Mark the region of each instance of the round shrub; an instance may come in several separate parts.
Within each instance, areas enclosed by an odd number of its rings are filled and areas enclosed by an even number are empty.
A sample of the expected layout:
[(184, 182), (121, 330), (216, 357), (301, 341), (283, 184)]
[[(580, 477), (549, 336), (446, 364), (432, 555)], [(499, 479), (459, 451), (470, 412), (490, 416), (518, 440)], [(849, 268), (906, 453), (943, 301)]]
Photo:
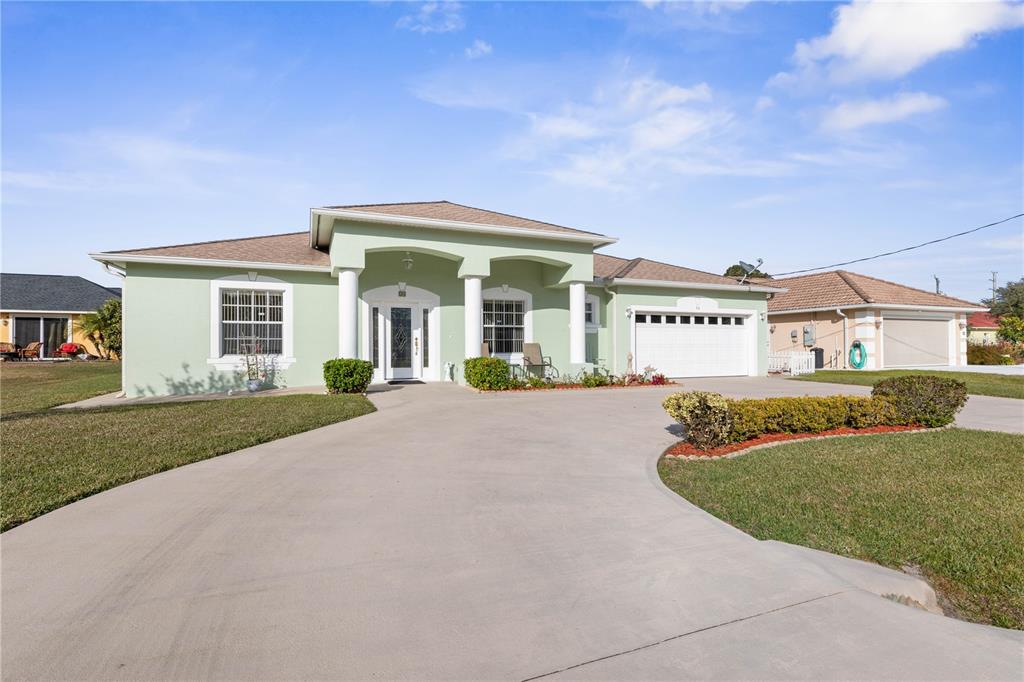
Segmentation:
[(686, 440), (699, 449), (706, 450), (726, 444), (729, 440), (732, 421), (727, 400), (719, 394), (711, 392), (693, 391), (673, 394), (665, 398), (662, 405), (668, 414), (686, 429)]
[(602, 374), (595, 373), (589, 374), (585, 373), (580, 376), (580, 384), (583, 386), (588, 388), (601, 387), (609, 385), (610, 381), (608, 377)]
[(872, 390), (872, 396), (888, 399), (893, 405), (899, 422), (905, 424), (918, 424), (928, 427), (938, 427), (953, 423), (956, 413), (965, 405), (967, 398), (966, 384), (958, 380), (927, 375), (909, 375), (885, 379), (875, 384)]
[(324, 380), (329, 393), (335, 394), (342, 393), (365, 393), (372, 379), (373, 371), (372, 362), (364, 360), (345, 358), (327, 360), (323, 366)]
[(464, 365), (464, 376), (466, 381), (470, 386), (482, 390), (508, 390), (519, 385), (511, 376), (509, 364), (503, 359), (492, 357), (479, 357), (465, 360)]

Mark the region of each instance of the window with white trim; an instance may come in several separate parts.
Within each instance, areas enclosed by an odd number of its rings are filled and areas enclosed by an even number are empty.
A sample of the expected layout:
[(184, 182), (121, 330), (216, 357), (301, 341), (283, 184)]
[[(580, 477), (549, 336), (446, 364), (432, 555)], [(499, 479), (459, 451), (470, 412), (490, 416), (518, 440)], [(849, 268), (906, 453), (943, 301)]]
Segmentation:
[(525, 311), (524, 300), (514, 300), (484, 299), (483, 304), (483, 341), (488, 344), (489, 351), (496, 354), (521, 353), (523, 349), (525, 322)]
[(585, 307), (584, 312), (585, 324), (589, 331), (596, 331), (600, 324), (600, 300), (598, 296), (592, 294), (588, 294), (585, 299)]
[(220, 301), (221, 355), (242, 355), (248, 353), (268, 355), (279, 355), (283, 354), (284, 318), (284, 294), (281, 290), (265, 289), (238, 289), (222, 288)]

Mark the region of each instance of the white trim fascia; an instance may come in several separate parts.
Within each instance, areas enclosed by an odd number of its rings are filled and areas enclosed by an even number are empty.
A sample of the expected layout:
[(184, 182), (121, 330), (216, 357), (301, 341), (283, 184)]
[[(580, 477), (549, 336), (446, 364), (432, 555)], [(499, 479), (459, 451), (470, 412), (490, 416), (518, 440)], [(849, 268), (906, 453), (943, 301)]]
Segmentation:
[[(311, 210), (311, 238), (313, 231), (313, 216), (325, 216), (350, 220), (359, 222), (420, 227), (431, 229), (473, 232), (477, 233), (506, 235), (588, 243), (598, 246), (609, 245), (619, 241), (615, 238), (596, 235), (566, 233), (525, 228), (504, 227), (465, 222), (356, 211), (316, 208)], [(316, 228), (319, 237), (319, 224)]]
[(711, 290), (769, 293), (777, 294), (785, 292), (789, 289), (751, 285), (738, 285), (694, 283), (658, 280), (650, 280), (627, 278), (616, 278), (611, 280), (609, 286), (642, 286), (660, 288)]
[(989, 310), (982, 307), (961, 307), (929, 306), (894, 304), (866, 304), (860, 304), (806, 308), (784, 310), (768, 311), (768, 316), (812, 312), (828, 312), (838, 310), (859, 310), (863, 309), (900, 310), (928, 312), (943, 312), (947, 313), (958, 312), (979, 312)]
[(9, 314), (28, 315), (39, 316), (62, 317), (67, 315), (86, 314), (96, 312), (96, 310), (84, 311), (52, 310), (26, 310), (2, 309), (0, 314)]
[(163, 256), (148, 256), (114, 253), (90, 253), (88, 257), (105, 264), (140, 263), (231, 268), (242, 268), (258, 270), (286, 270), (330, 273), (333, 269), (329, 266), (322, 266), (284, 263), (247, 261)]

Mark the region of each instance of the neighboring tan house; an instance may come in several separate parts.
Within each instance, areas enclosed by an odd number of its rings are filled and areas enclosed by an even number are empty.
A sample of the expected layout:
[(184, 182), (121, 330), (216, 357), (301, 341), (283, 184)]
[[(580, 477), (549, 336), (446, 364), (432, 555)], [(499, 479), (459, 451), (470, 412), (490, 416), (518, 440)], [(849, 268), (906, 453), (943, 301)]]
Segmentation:
[(462, 381), (462, 361), (481, 355), (483, 347), (514, 364), (523, 362), (523, 343), (535, 342), (563, 376), (600, 365), (617, 374), (652, 367), (670, 376), (765, 375), (767, 370), (767, 298), (781, 289), (643, 259), (628, 260), (594, 252), (616, 240), (603, 235), (442, 201), (312, 208), (308, 232), (91, 254), (93, 258), (124, 273), (123, 346), (126, 350), (124, 388), (128, 396), (225, 390), (239, 385), (245, 343), (255, 343), (273, 358), (275, 386), (323, 386), (322, 363), (335, 356), (372, 360), (375, 382), (401, 380)]
[(958, 366), (966, 365), (967, 315), (985, 309), (977, 304), (856, 273), (839, 270), (800, 276), (756, 281), (786, 288), (786, 292), (773, 297), (767, 304), (772, 352), (799, 351), (819, 348), (823, 350), (825, 368), (851, 368), (849, 359), (850, 347), (858, 339), (868, 353), (864, 369)]
[(973, 344), (990, 345), (998, 343), (999, 340), (997, 334), (999, 327), (999, 319), (987, 311), (985, 312), (977, 312), (970, 314), (967, 320), (968, 328), (968, 341)]
[(88, 353), (98, 355), (97, 348), (79, 331), (77, 322), (82, 315), (94, 312), (111, 298), (120, 298), (120, 288), (107, 288), (78, 276), (4, 273), (0, 277), (0, 342), (14, 343), (22, 348), (33, 342), (42, 342), (41, 357), (50, 357), (63, 343), (74, 342), (83, 345)]

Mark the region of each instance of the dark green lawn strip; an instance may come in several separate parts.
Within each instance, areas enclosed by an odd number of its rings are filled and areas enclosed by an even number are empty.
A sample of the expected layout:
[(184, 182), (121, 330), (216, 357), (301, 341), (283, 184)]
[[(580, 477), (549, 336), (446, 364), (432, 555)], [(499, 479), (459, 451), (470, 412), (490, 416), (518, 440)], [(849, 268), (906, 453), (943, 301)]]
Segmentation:
[(736, 459), (711, 462), (662, 461), (658, 468), (667, 485), (688, 500), (760, 539), (773, 539), (806, 546), (898, 568), (908, 564), (920, 566), (933, 585), (964, 619), (1024, 630), (1024, 436), (958, 429), (919, 434), (896, 434), (796, 443), (754, 452)]
[(3, 531), (84, 497), (165, 470), (373, 412), (375, 407), (363, 396), (292, 395), (284, 396), (146, 405), (105, 409), (54, 411), (4, 419), (0, 425), (2, 456), (0, 460), (0, 527)]
[(926, 374), (955, 379), (966, 382), (968, 394), (1024, 399), (1024, 376), (1016, 376), (970, 372), (949, 372), (926, 370), (886, 370), (874, 371), (852, 370), (828, 370), (792, 377), (793, 380), (871, 386), (885, 378), (896, 376)]
[(95, 396), (121, 390), (121, 366), (119, 362), (102, 361), (84, 362), (8, 362), (0, 363), (0, 414), (6, 415), (43, 410), (58, 405), (81, 400)]

